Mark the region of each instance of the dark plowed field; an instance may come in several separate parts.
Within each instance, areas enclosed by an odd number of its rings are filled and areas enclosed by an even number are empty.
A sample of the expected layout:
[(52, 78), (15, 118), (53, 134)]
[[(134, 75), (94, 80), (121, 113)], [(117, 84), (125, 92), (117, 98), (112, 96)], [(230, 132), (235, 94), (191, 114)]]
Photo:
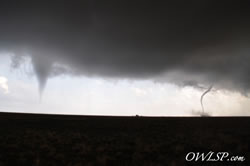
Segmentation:
[[(0, 113), (0, 166), (11, 165), (16, 166), (20, 165), (27, 166), (51, 166), (55, 165), (66, 166), (78, 166), (83, 165), (96, 166), (100, 165), (115, 166), (120, 166), (124, 165), (133, 166), (152, 166), (157, 165), (170, 166), (193, 165), (249, 165), (250, 155), (250, 118), (246, 117), (177, 117), (158, 118), (140, 117), (120, 117), (86, 116), (49, 115), (33, 114)], [(187, 162), (185, 158), (188, 152), (229, 152), (231, 156), (244, 156), (246, 161), (240, 162), (219, 161), (215, 162)]]

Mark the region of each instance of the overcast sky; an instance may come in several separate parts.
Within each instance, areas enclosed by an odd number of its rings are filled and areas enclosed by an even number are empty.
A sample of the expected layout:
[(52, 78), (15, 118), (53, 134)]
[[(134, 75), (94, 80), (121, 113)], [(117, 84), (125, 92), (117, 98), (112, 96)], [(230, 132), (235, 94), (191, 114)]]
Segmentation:
[[(192, 0), (188, 1), (182, 0), (158, 2), (150, 1), (128, 0), (124, 1), (114, 0), (105, 1), (99, 0), (78, 0), (72, 1), (66, 0), (42, 1), (22, 0), (2, 0), (0, 7), (0, 70), (0, 110), (5, 111), (72, 113), (84, 114), (129, 115), (139, 114), (146, 115), (194, 115), (201, 111), (200, 104), (200, 96), (209, 86), (213, 85), (213, 90), (204, 97), (205, 110), (212, 115), (248, 115), (249, 103), (250, 59), (249, 51), (250, 37), (250, 2), (246, 0), (239, 1), (221, 0)], [(39, 95), (43, 97), (39, 104)]]

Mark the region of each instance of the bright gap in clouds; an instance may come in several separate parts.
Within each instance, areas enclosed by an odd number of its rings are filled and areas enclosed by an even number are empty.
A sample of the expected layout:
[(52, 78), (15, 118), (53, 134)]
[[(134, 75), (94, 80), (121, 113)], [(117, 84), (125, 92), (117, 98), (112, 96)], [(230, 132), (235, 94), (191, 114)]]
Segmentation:
[(6, 93), (4, 94), (8, 93), (8, 89), (7, 78), (0, 76), (0, 89), (4, 91), (2, 92)]
[[(64, 75), (56, 77), (50, 78), (43, 96), (42, 102), (39, 101), (39, 95), (37, 89), (37, 81), (34, 75), (26, 73), (31, 73), (32, 68), (27, 64), (16, 71), (8, 68), (10, 61), (8, 58), (2, 58), (0, 65), (0, 111), (5, 112), (18, 112), (41, 113), (71, 114), (94, 115), (121, 115), (132, 116), (136, 115), (147, 116), (192, 116), (201, 111), (200, 101), (200, 97), (203, 91), (190, 87), (179, 87), (172, 84), (164, 83), (158, 83), (148, 80), (140, 81), (105, 79), (99, 78), (75, 77)], [(213, 116), (236, 116), (249, 115), (247, 109), (250, 105), (249, 99), (236, 92), (222, 91), (218, 90), (210, 93), (204, 98), (204, 106), (206, 112)]]

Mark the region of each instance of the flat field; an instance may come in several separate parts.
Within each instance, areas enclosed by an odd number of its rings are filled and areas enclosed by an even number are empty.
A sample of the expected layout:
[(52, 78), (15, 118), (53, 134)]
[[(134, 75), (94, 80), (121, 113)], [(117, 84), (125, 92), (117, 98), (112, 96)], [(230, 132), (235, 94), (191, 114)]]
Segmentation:
[[(65, 166), (79, 166), (83, 165), (96, 166), (100, 165), (115, 166), (120, 166), (124, 165), (133, 166), (158, 166), (205, 165), (249, 165), (250, 155), (250, 117), (127, 117), (93, 116), (44, 115), (40, 114), (0, 113), (0, 166), (11, 165), (17, 166), (21, 165), (26, 166), (52, 166), (56, 165)], [(188, 152), (210, 152), (229, 152), (231, 156), (244, 156), (246, 161), (240, 162), (231, 162), (227, 161), (221, 162), (187, 162), (185, 158)]]

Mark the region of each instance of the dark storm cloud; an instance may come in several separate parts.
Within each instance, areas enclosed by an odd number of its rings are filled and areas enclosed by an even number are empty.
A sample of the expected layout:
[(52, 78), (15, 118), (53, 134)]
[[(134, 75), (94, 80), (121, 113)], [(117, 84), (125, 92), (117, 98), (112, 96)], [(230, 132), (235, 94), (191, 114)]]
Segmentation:
[(114, 0), (105, 1), (99, 0), (59, 0), (50, 1), (34, 0), (30, 1), (24, 0), (2, 0), (0, 6), (0, 49), (14, 52), (18, 54), (24, 52), (30, 55), (40, 84), (40, 90), (44, 87), (47, 79), (52, 71), (63, 72), (67, 71), (54, 69), (55, 64), (60, 64), (69, 67), (72, 74), (93, 76), (139, 79), (151, 79), (167, 81), (182, 85), (214, 84), (219, 87), (233, 90), (248, 91), (250, 78), (249, 53), (250, 45), (250, 6), (249, 1), (211, 0), (181, 0), (158, 2), (154, 1), (122, 0), (124, 1)]

